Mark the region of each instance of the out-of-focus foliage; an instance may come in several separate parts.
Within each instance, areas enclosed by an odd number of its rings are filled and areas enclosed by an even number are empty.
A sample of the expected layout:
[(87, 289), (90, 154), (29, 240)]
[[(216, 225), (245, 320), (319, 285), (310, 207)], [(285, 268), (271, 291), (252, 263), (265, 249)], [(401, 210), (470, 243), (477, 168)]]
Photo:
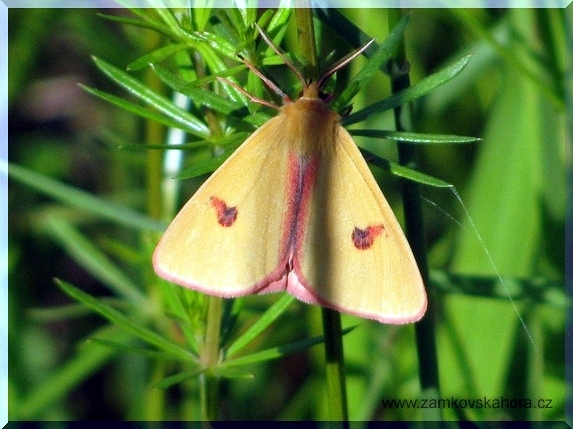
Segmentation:
[[(215, 85), (208, 77), (242, 65), (231, 57), (246, 47), (233, 44), (241, 35), (226, 33), (236, 15), (206, 10), (178, 10), (173, 15), (151, 10), (108, 10), (117, 20), (105, 19), (89, 9), (10, 9), (9, 14), (9, 159), (23, 170), (11, 177), (9, 202), (10, 370), (10, 419), (194, 420), (200, 418), (197, 379), (193, 377), (164, 390), (154, 386), (171, 375), (194, 370), (192, 357), (185, 363), (185, 349), (193, 356), (193, 337), (201, 327), (201, 314), (187, 312), (204, 306), (204, 297), (157, 280), (149, 260), (163, 223), (152, 195), (161, 192), (161, 162), (164, 151), (134, 149), (138, 144), (165, 145), (167, 127), (186, 124), (184, 168), (233, 148), (272, 112), (259, 109), (245, 120), (234, 119), (235, 134), (213, 136), (212, 120), (229, 127), (220, 111), (243, 96), (227, 86), (221, 100), (202, 95), (180, 115), (169, 86), (206, 76), (205, 85)], [(426, 188), (425, 222), (432, 275), (431, 298), (437, 308), (440, 396), (449, 399), (531, 399), (532, 407), (445, 407), (446, 419), (501, 420), (512, 419), (563, 420), (565, 395), (563, 338), (567, 300), (563, 291), (564, 271), (565, 168), (571, 161), (565, 145), (564, 69), (565, 65), (564, 11), (560, 10), (415, 10), (404, 34), (412, 84), (470, 53), (474, 56), (457, 77), (414, 103), (413, 129), (417, 132), (477, 136), (484, 140), (470, 145), (429, 145), (421, 149), (419, 170), (456, 186), (473, 222), (451, 190)], [(350, 419), (417, 420), (423, 416), (419, 408), (383, 406), (385, 399), (420, 399), (415, 343), (412, 326), (388, 326), (344, 316), (344, 326), (360, 325), (344, 337)], [(323, 350), (318, 346), (222, 374), (219, 409), (222, 419), (319, 419), (327, 417), (324, 407)], [(295, 302), (242, 352), (246, 355), (321, 335), (319, 309)], [(228, 305), (225, 322), (234, 329), (221, 338), (231, 344), (281, 296), (247, 297)], [(317, 20), (320, 54), (327, 65), (352, 50), (358, 30), (343, 31)], [(158, 112), (119, 87), (102, 72), (102, 62), (134, 78), (166, 103), (166, 111)], [(296, 24), (291, 16), (251, 10), (252, 18), (263, 18), (285, 51), (296, 59)], [(385, 10), (354, 9), (341, 11), (365, 35), (382, 41), (387, 34)], [(113, 310), (126, 317), (111, 324), (64, 294), (53, 278), (98, 298), (102, 311)], [(353, 113), (391, 94), (386, 74), (380, 73), (353, 100)], [(357, 136), (355, 142), (379, 156), (396, 159), (393, 142)], [(396, 178), (373, 167), (387, 197), (401, 219)], [(166, 201), (165, 206), (179, 207), (201, 182), (203, 176), (181, 182), (180, 201)], [(123, 110), (84, 91), (77, 83), (115, 96), (131, 105)], [(361, 129), (393, 129), (390, 111), (359, 124)], [(283, 84), (292, 82), (285, 68), (266, 64), (263, 69)], [(266, 96), (259, 80), (249, 75), (246, 88), (258, 97)], [(342, 83), (361, 69), (364, 59), (359, 59), (337, 77)], [(147, 21), (149, 29), (128, 24), (133, 19)], [(208, 126), (195, 124), (184, 115), (195, 115)], [(539, 408), (538, 399), (551, 400), (551, 408)], [(173, 33), (153, 31), (158, 21)], [(39, 192), (33, 181), (51, 184)], [(201, 40), (197, 34), (217, 35), (216, 39)], [(141, 57), (157, 64), (142, 68)], [(162, 349), (161, 353), (148, 347), (152, 341)], [(62, 188), (41, 178), (54, 178)], [(189, 34), (175, 31), (180, 24)]]

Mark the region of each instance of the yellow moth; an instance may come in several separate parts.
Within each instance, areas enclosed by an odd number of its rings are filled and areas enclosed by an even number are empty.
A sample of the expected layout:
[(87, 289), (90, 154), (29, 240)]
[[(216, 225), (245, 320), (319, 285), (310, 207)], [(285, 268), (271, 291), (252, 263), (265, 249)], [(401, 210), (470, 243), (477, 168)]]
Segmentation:
[[(303, 85), (302, 97), (293, 102), (283, 95), (285, 102), (277, 116), (269, 120), (248, 138), (197, 191), (180, 211), (163, 235), (154, 253), (153, 266), (158, 275), (174, 283), (212, 295), (230, 297), (286, 291), (300, 300), (380, 322), (401, 324), (419, 320), (426, 311), (427, 300), (422, 278), (408, 243), (394, 214), (350, 135), (340, 124), (340, 116), (328, 106), (320, 91), (326, 80), (337, 70), (366, 49), (368, 45), (342, 60), (316, 82), (308, 82), (295, 70)], [(273, 89), (281, 91), (266, 79)]]

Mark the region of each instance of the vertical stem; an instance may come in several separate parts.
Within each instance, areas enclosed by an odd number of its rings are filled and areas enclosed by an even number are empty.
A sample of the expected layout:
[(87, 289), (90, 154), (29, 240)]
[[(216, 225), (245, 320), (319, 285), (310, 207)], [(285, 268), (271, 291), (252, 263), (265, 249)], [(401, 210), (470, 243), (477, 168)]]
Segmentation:
[[(439, 399), (439, 388), (437, 354), (435, 340), (435, 318), (432, 300), (430, 295), (426, 316), (415, 326), (419, 362), (420, 379), (422, 391), (422, 398), (427, 399), (431, 398)], [(419, 185), (412, 181), (404, 181), (402, 185), (402, 195), (404, 207), (406, 235), (418, 264), (425, 285), (429, 285), (429, 271), (426, 254), (425, 235), (423, 225), (423, 214), (420, 195)], [(407, 61), (405, 57), (405, 50), (403, 42), (399, 47), (390, 69), (391, 77), (392, 92), (396, 93), (410, 86)], [(416, 167), (417, 150), (415, 145), (398, 142), (398, 151), (400, 164), (412, 168)], [(402, 131), (411, 130), (411, 106), (408, 104), (394, 109), (396, 131)], [(424, 409), (423, 420), (442, 420), (440, 408), (435, 409)], [(400, 10), (390, 8), (388, 12), (389, 28), (397, 24), (401, 17)], [(427, 290), (429, 296), (431, 291)]]
[(217, 419), (218, 391), (219, 379), (210, 369), (218, 364), (221, 322), (223, 303), (223, 299), (215, 296), (210, 296), (209, 299), (206, 330), (203, 346), (200, 357), (200, 365), (206, 370), (201, 376), (201, 417), (203, 421), (212, 421)]
[(334, 421), (348, 421), (348, 416), (347, 397), (345, 381), (343, 348), (341, 324), (341, 316), (337, 311), (325, 308), (322, 308), (322, 312), (323, 328), (325, 341), (326, 373), (327, 391), (330, 414), (330, 419)]
[(298, 3), (305, 3), (305, 7), (300, 9), (300, 7), (295, 10), (295, 16), (297, 25), (299, 44), (301, 48), (302, 54), (308, 63), (305, 71), (305, 76), (315, 79), (319, 77), (318, 63), (316, 43), (312, 10), (307, 6), (308, 1), (304, 0), (299, 0)]
[[(322, 314), (325, 347), (327, 396), (330, 414), (329, 418), (333, 421), (348, 421), (348, 412), (344, 365), (344, 359), (341, 320), (340, 313), (326, 308), (321, 308)], [(307, 72), (314, 80), (319, 77), (317, 53), (312, 10), (308, 8), (302, 9), (298, 8), (295, 12), (299, 33), (299, 42), (302, 53), (310, 64)]]
[[(147, 207), (148, 214), (155, 219), (161, 219), (162, 215), (163, 201), (161, 190), (163, 153), (162, 151), (147, 151), (147, 186), (148, 190)], [(165, 128), (155, 120), (147, 120), (145, 124), (145, 131), (147, 143), (155, 143), (163, 141), (165, 137)], [(149, 70), (145, 75), (146, 86), (155, 91), (161, 93), (163, 88), (162, 84), (153, 71)], [(149, 52), (162, 44), (162, 35), (155, 32), (148, 32), (149, 36), (145, 39)]]
[[(153, 389), (148, 389), (145, 395), (145, 399), (144, 416), (147, 421), (161, 421), (165, 419), (164, 405), (165, 401), (165, 389)], [(151, 370), (150, 384), (151, 386), (165, 378), (166, 370), (166, 363), (158, 360), (154, 364)]]

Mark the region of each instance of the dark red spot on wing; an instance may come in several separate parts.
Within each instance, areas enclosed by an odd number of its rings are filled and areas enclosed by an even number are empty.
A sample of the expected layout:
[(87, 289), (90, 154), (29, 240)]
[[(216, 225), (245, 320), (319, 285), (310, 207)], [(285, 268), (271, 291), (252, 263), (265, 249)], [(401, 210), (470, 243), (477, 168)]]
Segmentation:
[(380, 235), (384, 229), (384, 225), (375, 225), (373, 226), (368, 226), (367, 228), (363, 229), (356, 227), (354, 229), (351, 236), (353, 243), (356, 248), (360, 250), (364, 250), (370, 248), (373, 244), (376, 237)]
[(224, 227), (229, 227), (233, 225), (237, 217), (238, 211), (236, 207), (228, 207), (226, 202), (212, 195), (210, 198), (211, 205), (215, 208), (217, 215), (217, 220), (220, 225)]

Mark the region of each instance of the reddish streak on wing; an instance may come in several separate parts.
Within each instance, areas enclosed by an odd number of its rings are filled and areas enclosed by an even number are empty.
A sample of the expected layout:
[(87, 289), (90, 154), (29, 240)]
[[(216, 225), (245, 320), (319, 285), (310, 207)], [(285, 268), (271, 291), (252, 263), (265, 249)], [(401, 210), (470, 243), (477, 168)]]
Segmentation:
[(211, 196), (210, 199), (211, 204), (215, 209), (217, 213), (217, 220), (220, 225), (224, 227), (229, 227), (233, 225), (236, 219), (238, 212), (236, 207), (228, 207), (226, 203), (222, 200), (214, 196)]
[(354, 228), (351, 238), (355, 247), (360, 250), (364, 250), (370, 248), (373, 244), (377, 236), (381, 234), (384, 229), (384, 225), (371, 225), (365, 229), (361, 229), (357, 227)]
[(289, 170), (287, 197), (288, 201), (287, 212), (283, 227), (284, 234), (282, 238), (282, 254), (287, 256), (289, 264), (288, 270), (293, 270), (293, 259), (298, 259), (299, 250), (302, 244), (308, 221), (310, 200), (315, 181), (319, 161), (319, 157), (306, 157), (299, 155), (290, 155), (288, 162)]
[(315, 181), (319, 158), (291, 154), (288, 158), (288, 169), (285, 215), (282, 225), (282, 232), (279, 257), (277, 268), (254, 286), (251, 293), (263, 294), (284, 291), (288, 292), (299, 299), (309, 303), (319, 303), (319, 298), (306, 286), (301, 273), (299, 258), (309, 215), (309, 208), (310, 200)]
[(276, 270), (271, 273), (255, 285), (251, 293), (262, 294), (285, 291), (307, 303), (322, 304), (321, 298), (310, 287), (302, 274), (300, 261), (306, 228), (308, 223), (310, 204), (319, 164), (319, 156), (307, 157), (297, 154), (291, 154), (288, 159), (288, 170), (285, 215), (282, 225), (282, 231), (279, 261)]

